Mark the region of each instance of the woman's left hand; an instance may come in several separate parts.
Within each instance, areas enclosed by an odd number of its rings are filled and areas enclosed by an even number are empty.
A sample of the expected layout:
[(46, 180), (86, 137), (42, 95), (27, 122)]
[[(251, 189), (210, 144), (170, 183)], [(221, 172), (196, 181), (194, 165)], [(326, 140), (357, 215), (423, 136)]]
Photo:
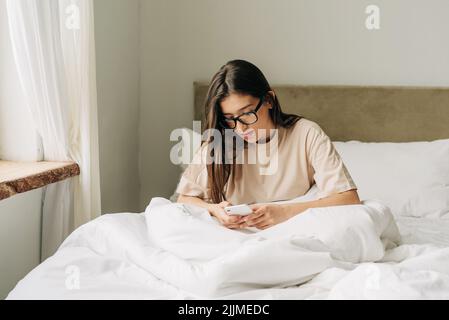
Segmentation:
[(244, 227), (255, 227), (259, 229), (265, 229), (285, 221), (289, 219), (291, 216), (288, 206), (280, 205), (269, 204), (265, 205), (249, 205), (253, 209), (253, 213), (245, 217), (242, 221), (244, 221)]

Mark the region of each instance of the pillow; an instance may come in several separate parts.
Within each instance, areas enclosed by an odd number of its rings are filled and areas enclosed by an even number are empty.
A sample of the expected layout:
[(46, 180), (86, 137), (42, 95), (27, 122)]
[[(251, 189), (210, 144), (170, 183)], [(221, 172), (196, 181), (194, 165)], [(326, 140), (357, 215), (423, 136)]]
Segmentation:
[[(190, 156), (189, 163), (182, 163), (180, 164), (180, 168), (184, 171), (192, 160), (197, 151), (201, 144), (202, 135), (199, 133), (191, 129), (187, 128), (181, 128), (182, 132), (182, 136), (181, 145), (182, 154), (184, 154), (190, 150)], [(193, 142), (197, 142), (197, 145)]]
[[(185, 163), (181, 162), (179, 166), (181, 173), (182, 174), (192, 160), (194, 156), (201, 144), (202, 135), (199, 133), (189, 128), (181, 128), (182, 134), (182, 138), (180, 144), (181, 154), (185, 154), (190, 151), (189, 162)], [(177, 202), (178, 195), (175, 191), (169, 199), (173, 202)], [(193, 141), (199, 141), (199, 144), (197, 145), (194, 144)], [(178, 181), (179, 183), (179, 178)]]
[(403, 216), (438, 218), (444, 217), (449, 219), (449, 139), (426, 142), (417, 142), (395, 143), (380, 142), (366, 143), (358, 141), (340, 142), (333, 142), (335, 147), (338, 151), (358, 188), (358, 192), (361, 200), (370, 199), (376, 199), (389, 206), (393, 214)]

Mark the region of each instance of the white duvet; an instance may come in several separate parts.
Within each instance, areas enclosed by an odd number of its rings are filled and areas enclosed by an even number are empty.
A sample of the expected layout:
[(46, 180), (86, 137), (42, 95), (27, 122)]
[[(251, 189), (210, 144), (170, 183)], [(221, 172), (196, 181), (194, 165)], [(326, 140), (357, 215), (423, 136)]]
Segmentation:
[(364, 200), (362, 204), (309, 209), (285, 222), (265, 230), (231, 230), (222, 226), (202, 208), (174, 203), (162, 198), (154, 198), (143, 214), (126, 213), (105, 215), (79, 228), (68, 237), (55, 254), (28, 274), (9, 295), (9, 299), (262, 299), (449, 299), (449, 247), (444, 244), (429, 244), (401, 243), (400, 229), (388, 207), (375, 200)]

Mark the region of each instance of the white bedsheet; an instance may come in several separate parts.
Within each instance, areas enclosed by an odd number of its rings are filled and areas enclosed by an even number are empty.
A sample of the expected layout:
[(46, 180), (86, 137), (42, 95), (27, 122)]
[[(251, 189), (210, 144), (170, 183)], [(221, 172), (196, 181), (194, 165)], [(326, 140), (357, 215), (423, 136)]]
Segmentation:
[[(212, 218), (188, 207), (190, 212), (183, 215), (182, 205), (169, 204), (164, 199), (153, 199), (152, 205), (142, 214), (125, 213), (105, 215), (81, 227), (69, 236), (56, 253), (37, 267), (18, 283), (6, 299), (194, 299), (198, 298), (221, 299), (364, 299), (378, 298), (389, 299), (449, 298), (449, 231), (440, 220), (412, 218), (397, 218), (403, 244), (397, 247), (398, 233), (393, 217), (383, 205), (375, 201), (365, 201), (361, 206), (344, 206), (312, 209), (282, 224), (257, 233), (233, 231), (222, 227)], [(176, 227), (164, 228), (168, 223)]]

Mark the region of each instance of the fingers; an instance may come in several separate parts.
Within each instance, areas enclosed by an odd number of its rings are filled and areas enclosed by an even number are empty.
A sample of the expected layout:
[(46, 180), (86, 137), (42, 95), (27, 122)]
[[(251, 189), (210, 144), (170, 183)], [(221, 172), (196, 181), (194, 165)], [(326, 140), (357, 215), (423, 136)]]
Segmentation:
[(229, 216), (229, 215), (225, 213), (223, 218), (222, 219), (223, 221), (223, 225), (229, 228), (234, 229), (240, 229), (243, 225), (244, 222), (243, 217), (239, 216)]
[(235, 218), (233, 217), (235, 216), (231, 216), (226, 213), (224, 209), (224, 207), (222, 207), (219, 205), (216, 209), (216, 211), (219, 215), (221, 219), (226, 221), (230, 221)]
[(240, 223), (242, 221), (243, 217), (241, 216), (233, 215), (229, 215), (226, 213), (224, 213), (225, 217), (225, 220), (230, 223)]
[(252, 209), (254, 210), (252, 211), (258, 211), (260, 209), (265, 208), (265, 209), (267, 208), (267, 204), (253, 204), (248, 206)]
[(231, 224), (229, 225), (223, 225), (226, 227), (230, 229), (241, 229), (243, 226), (243, 224)]
[(223, 218), (222, 224), (226, 227), (232, 229), (239, 229), (243, 227), (243, 221), (231, 221), (224, 219)]
[(248, 206), (254, 211), (252, 212), (256, 212), (258, 209), (262, 207), (261, 205), (257, 204), (253, 204), (251, 205)]
[(256, 213), (261, 213), (266, 212), (268, 207), (265, 205), (253, 205), (249, 206), (253, 209), (253, 215), (254, 213), (258, 214)]
[(260, 224), (266, 220), (268, 219), (262, 214), (262, 215), (257, 217), (250, 220), (247, 220), (246, 223), (249, 227), (250, 226), (259, 225)]
[(259, 229), (265, 229), (269, 227), (273, 224), (273, 222), (268, 213), (268, 207), (265, 205), (251, 205), (252, 209), (255, 210), (253, 214), (247, 216), (245, 220), (246, 220), (245, 224), (250, 227), (255, 227)]
[(267, 225), (265, 214), (267, 209), (266, 205), (249, 205), (253, 210), (252, 214), (245, 216), (229, 215), (223, 210), (227, 206), (232, 206), (228, 201), (223, 201), (218, 204), (218, 208), (216, 210), (218, 219), (222, 225), (230, 229), (239, 229), (244, 228), (248, 226), (263, 226)]
[(264, 207), (260, 207), (257, 209), (251, 214), (247, 216), (246, 216), (244, 220), (248, 223), (248, 222), (255, 223), (253, 222), (263, 216), (266, 212), (266, 208)]
[(244, 218), (244, 221), (247, 222), (253, 222), (263, 216), (264, 216), (265, 212), (256, 212), (254, 213), (249, 215)]
[(219, 206), (223, 208), (228, 207), (226, 206), (231, 206), (232, 204), (230, 202), (226, 201), (223, 201), (219, 203)]
[(224, 207), (230, 205), (229, 202), (223, 201), (216, 207), (215, 212), (215, 216), (223, 226), (232, 229), (241, 229), (247, 227), (255, 227), (262, 230), (268, 228), (274, 224), (274, 222), (270, 215), (269, 208), (265, 205), (249, 205), (253, 210), (252, 214), (245, 216), (228, 215), (224, 210)]
[(224, 209), (222, 215), (220, 215), (220, 219), (223, 225), (227, 226), (230, 225), (237, 225), (237, 226), (243, 223), (242, 217), (240, 216), (231, 216), (224, 212)]

